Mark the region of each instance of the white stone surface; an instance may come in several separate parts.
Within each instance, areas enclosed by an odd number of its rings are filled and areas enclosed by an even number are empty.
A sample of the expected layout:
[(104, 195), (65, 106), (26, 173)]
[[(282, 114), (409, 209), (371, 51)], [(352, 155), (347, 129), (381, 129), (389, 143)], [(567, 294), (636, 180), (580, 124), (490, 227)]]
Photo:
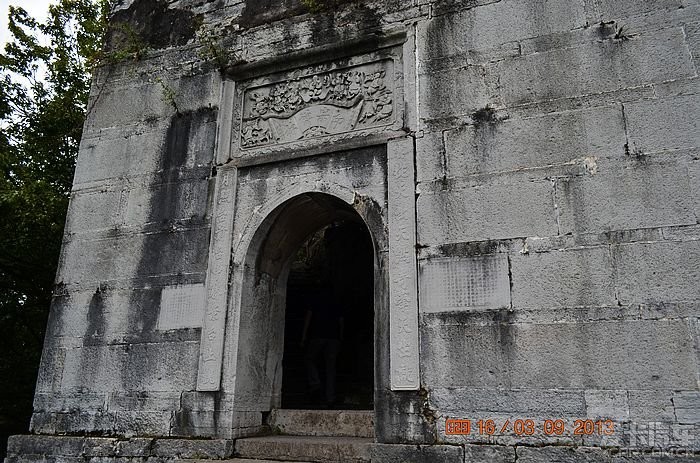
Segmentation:
[(235, 208), (237, 173), (237, 169), (221, 169), (217, 175), (215, 200), (206, 285), (207, 291), (205, 316), (202, 334), (197, 381), (197, 390), (204, 391), (219, 391), (223, 358), (224, 338), (227, 303), (229, 268), (231, 257), (230, 251), (232, 239), (233, 219)]
[(393, 390), (415, 390), (420, 387), (419, 368), (418, 312), (416, 254), (415, 248), (416, 238), (414, 175), (414, 146), (411, 138), (390, 141), (388, 147), (387, 158), (389, 181), (388, 185), (389, 211), (390, 334), (391, 368), (390, 366), (391, 386)]
[(432, 259), (420, 262), (420, 312), (432, 312), (453, 311), (488, 308), (493, 309), (508, 307), (510, 303), (510, 293), (509, 266), (507, 256), (503, 254), (493, 256), (486, 256), (470, 258), (459, 258), (453, 257)]
[(198, 328), (202, 326), (206, 297), (205, 287), (202, 283), (193, 285), (181, 285), (166, 287), (162, 289), (160, 307), (157, 326), (157, 330), (170, 330), (188, 328)]

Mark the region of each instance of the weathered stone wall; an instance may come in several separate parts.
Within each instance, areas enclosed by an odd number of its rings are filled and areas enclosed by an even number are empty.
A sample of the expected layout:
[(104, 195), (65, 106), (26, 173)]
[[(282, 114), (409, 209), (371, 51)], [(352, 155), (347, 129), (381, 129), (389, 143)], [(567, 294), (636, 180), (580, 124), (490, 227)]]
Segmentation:
[[(682, 447), (686, 432), (698, 434), (698, 302), (700, 298), (696, 163), (699, 156), (697, 2), (501, 1), (433, 5), (433, 19), (417, 24), (422, 139), (417, 137), (418, 193), (417, 199), (421, 305), (422, 383), (429, 393), (428, 405), (437, 416), (492, 418), (499, 427), (508, 419), (529, 418), (539, 424), (555, 416), (570, 424), (582, 418), (615, 420), (616, 432), (611, 436), (524, 437), (496, 436), (493, 441), (653, 447), (660, 442), (638, 442), (625, 427), (648, 429), (652, 421), (672, 435), (666, 445)], [(450, 442), (484, 441), (478, 434), (447, 437)], [(437, 420), (438, 435), (443, 435), (444, 420)]]
[[(260, 429), (261, 414), (235, 405), (234, 384), (235, 345), (227, 337), (220, 391), (204, 392), (198, 385), (203, 319), (206, 310), (216, 183), (228, 171), (238, 186), (232, 230), (239, 232), (245, 211), (268, 207), (301, 183), (329, 193), (346, 190), (375, 201), (386, 223), (370, 224), (370, 231), (386, 229), (392, 243), (392, 170), (381, 164), (412, 153), (415, 172), (415, 210), (420, 390), (391, 391), (388, 313), (379, 313), (378, 349), (377, 440), (389, 444), (452, 444), (419, 453), (425, 461), (554, 461), (608, 461), (612, 456), (598, 447), (651, 451), (655, 444), (628, 430), (664, 429), (669, 448), (685, 449), (691, 437), (700, 452), (700, 214), (699, 108), (700, 4), (695, 0), (417, 0), (338, 1), (329, 11), (310, 12), (299, 0), (260, 1), (124, 0), (116, 9), (108, 42), (111, 61), (96, 76), (76, 172), (60, 267), (36, 396), (32, 432), (43, 434), (88, 433), (134, 436), (235, 436)], [(352, 56), (370, 54), (398, 30), (406, 39), (392, 58), (396, 68), (395, 123), (382, 133), (305, 142), (292, 154), (270, 147), (259, 152), (272, 167), (256, 168), (228, 147), (239, 143), (221, 130), (231, 118), (226, 82), (296, 69), (303, 50), (322, 50), (314, 60), (348, 63)], [(563, 419), (571, 430), (575, 419), (614, 419), (614, 435), (518, 436), (511, 429), (494, 435), (447, 436), (444, 428), (447, 417), (497, 421)], [(385, 445), (377, 453), (380, 462), (418, 454), (415, 447)], [(389, 141), (399, 147), (371, 157), (366, 147)], [(594, 447), (589, 451), (531, 447), (550, 444)], [(247, 76), (249, 66), (258, 66), (256, 76)], [(308, 153), (307, 161), (287, 160)]]

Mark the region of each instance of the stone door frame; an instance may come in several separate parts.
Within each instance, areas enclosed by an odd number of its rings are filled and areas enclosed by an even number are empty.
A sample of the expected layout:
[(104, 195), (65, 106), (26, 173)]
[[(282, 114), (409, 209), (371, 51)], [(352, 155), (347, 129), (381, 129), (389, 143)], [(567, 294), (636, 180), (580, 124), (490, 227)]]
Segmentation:
[[(231, 69), (223, 78), (217, 140), (217, 163), (206, 288), (207, 298), (201, 338), (197, 390), (203, 392), (232, 391), (222, 387), (222, 376), (236, 376), (236, 354), (223, 355), (230, 344), (237, 350), (239, 324), (236, 318), (229, 315), (241, 305), (243, 277), (242, 265), (259, 228), (267, 216), (287, 200), (303, 193), (320, 192), (332, 195), (351, 205), (357, 204), (351, 187), (327, 183), (295, 184), (271, 202), (246, 213), (251, 219), (242, 234), (234, 236), (234, 219), (236, 212), (240, 169), (344, 150), (382, 145), (386, 146), (387, 171), (385, 224), (386, 248), (375, 250), (375, 282), (386, 286), (375, 289), (375, 293), (386, 295), (387, 302), (375, 306), (375, 318), (385, 316), (388, 329), (384, 339), (375, 341), (375, 345), (390, 343), (384, 361), (388, 379), (386, 387), (392, 391), (416, 391), (420, 388), (415, 205), (415, 132), (417, 116), (415, 96), (415, 35), (404, 30), (352, 43), (334, 45)], [(393, 74), (396, 115), (392, 125), (356, 133), (333, 135), (280, 147), (275, 146), (244, 152), (240, 145), (241, 117), (240, 88), (246, 80), (263, 77), (274, 71), (319, 65), (333, 56), (342, 63), (351, 62), (356, 53), (364, 53), (362, 60), (391, 59), (394, 64)], [(380, 240), (367, 222), (368, 217), (363, 217), (377, 247)], [(375, 351), (375, 364), (382, 364), (379, 351)], [(388, 305), (385, 315), (379, 314), (381, 305)]]

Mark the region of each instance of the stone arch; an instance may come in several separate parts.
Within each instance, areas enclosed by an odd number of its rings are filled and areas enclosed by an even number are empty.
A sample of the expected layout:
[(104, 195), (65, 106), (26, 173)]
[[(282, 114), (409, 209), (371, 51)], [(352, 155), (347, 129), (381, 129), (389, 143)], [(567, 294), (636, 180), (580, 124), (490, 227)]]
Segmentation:
[(337, 186), (331, 194), (327, 185), (319, 191), (307, 189), (310, 185), (296, 185), (258, 209), (242, 228), (242, 234), (233, 250), (232, 295), (231, 315), (235, 321), (229, 324), (231, 375), (225, 379), (232, 382), (227, 389), (233, 392), (234, 407), (239, 410), (264, 412), (280, 406), (281, 396), (282, 360), (284, 341), (284, 317), (287, 278), (294, 253), (312, 233), (335, 221), (350, 221), (362, 224), (369, 232), (374, 249), (375, 369), (375, 390), (389, 374), (381, 367), (385, 343), (378, 343), (377, 339), (388, 339), (388, 299), (386, 267), (386, 250), (387, 240), (383, 209), (372, 199)]

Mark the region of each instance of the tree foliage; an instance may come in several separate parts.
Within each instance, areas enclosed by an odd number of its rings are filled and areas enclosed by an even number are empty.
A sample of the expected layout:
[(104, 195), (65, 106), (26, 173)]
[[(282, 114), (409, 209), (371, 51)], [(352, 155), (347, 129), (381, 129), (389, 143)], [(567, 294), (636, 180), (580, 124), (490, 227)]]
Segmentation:
[(108, 9), (107, 0), (57, 0), (49, 9), (47, 20), (39, 23), (20, 7), (10, 6), (9, 27), (12, 38), (0, 55), (0, 374), (0, 432), (26, 432), (47, 316), (58, 259), (76, 155), (81, 137), (90, 87), (91, 71), (99, 59), (106, 28)]

